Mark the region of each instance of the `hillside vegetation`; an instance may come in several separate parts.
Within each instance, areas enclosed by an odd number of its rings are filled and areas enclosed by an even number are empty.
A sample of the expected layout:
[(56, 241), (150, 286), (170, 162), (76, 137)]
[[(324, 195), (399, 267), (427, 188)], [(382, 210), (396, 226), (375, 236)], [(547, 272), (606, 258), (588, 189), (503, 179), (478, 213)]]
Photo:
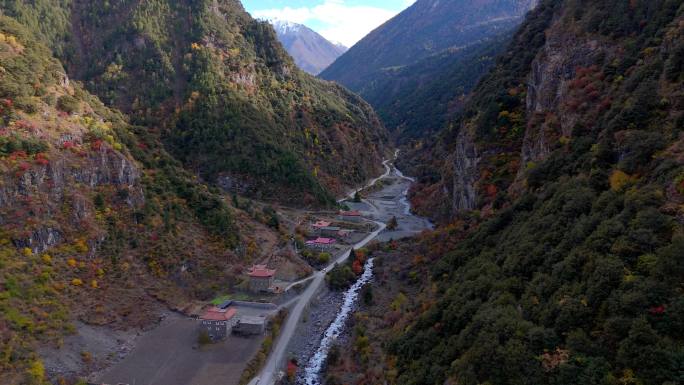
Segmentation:
[(469, 93), (480, 77), (489, 69), (493, 56), (500, 52), (503, 38), (522, 21), (525, 14), (537, 4), (537, 0), (504, 0), (452, 1), (420, 0), (366, 36), (338, 59), (319, 76), (325, 79), (336, 81), (357, 92), (376, 108), (390, 131), (394, 133), (400, 144), (405, 144), (411, 140), (420, 140), (443, 128), (447, 116), (459, 110), (462, 106), (464, 95)]
[(385, 69), (376, 78), (372, 84), (367, 85), (362, 92), (363, 97), (372, 105), (392, 134), (397, 143), (409, 146), (419, 146), (444, 128), (450, 120), (462, 110), (470, 93), (483, 75), (487, 74), (494, 64), (496, 56), (504, 50), (508, 40), (502, 35), (462, 48), (447, 49), (437, 54), (430, 56), (410, 65)]
[(233, 266), (240, 266), (256, 256), (232, 252), (250, 239), (239, 230), (251, 222), (236, 223), (236, 213), (225, 203), (217, 190), (200, 183), (164, 150), (157, 139), (144, 128), (128, 124), (122, 114), (107, 108), (95, 97), (70, 80), (48, 48), (17, 22), (5, 16), (0, 16), (0, 105), (2, 124), (0, 137), (0, 382), (4, 384), (43, 384), (49, 377), (36, 349), (60, 346), (64, 337), (74, 333), (76, 320), (90, 324), (124, 328), (147, 325), (156, 318), (154, 305), (159, 299), (174, 307), (191, 298), (206, 298), (215, 292), (217, 283), (234, 281)]
[(6, 1), (3, 7), (5, 11), (27, 25), (49, 44), (64, 63), (71, 77), (83, 81), (86, 88), (98, 96), (107, 104), (129, 114), (134, 123), (159, 131), (167, 149), (185, 165), (208, 181), (234, 191), (295, 204), (331, 204), (333, 197), (378, 172), (384, 153), (385, 132), (372, 109), (359, 98), (340, 87), (316, 79), (300, 71), (282, 47), (269, 23), (253, 20), (237, 0), (168, 1), (158, 0), (141, 2), (130, 0), (102, 1), (73, 1), (42, 0), (34, 2)]
[(422, 211), (444, 219), (441, 229), (414, 242), (390, 245), (379, 262), (378, 281), (373, 287), (373, 301), (360, 311), (348, 351), (352, 352), (329, 371), (334, 377), (368, 385), (384, 381), (390, 384), (616, 384), (670, 385), (684, 383), (684, 209), (684, 94), (684, 7), (680, 1), (547, 0), (529, 16), (491, 72), (479, 84), (464, 110), (434, 145), (423, 147), (421, 157), (429, 162), (413, 169), (423, 177), (412, 197)]

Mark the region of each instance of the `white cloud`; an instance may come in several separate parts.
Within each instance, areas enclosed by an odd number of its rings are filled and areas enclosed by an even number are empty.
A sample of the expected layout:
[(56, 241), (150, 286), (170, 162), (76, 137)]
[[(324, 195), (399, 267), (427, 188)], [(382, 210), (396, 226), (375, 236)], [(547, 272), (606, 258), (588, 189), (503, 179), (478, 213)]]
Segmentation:
[[(346, 5), (344, 0), (326, 0), (321, 4), (311, 7), (293, 8), (289, 7), (259, 10), (252, 12), (253, 16), (259, 18), (280, 19), (308, 25), (316, 30), (328, 40), (341, 43), (349, 47), (386, 21), (395, 16), (397, 12), (376, 7), (366, 6), (352, 6)], [(414, 0), (404, 0), (410, 5)]]

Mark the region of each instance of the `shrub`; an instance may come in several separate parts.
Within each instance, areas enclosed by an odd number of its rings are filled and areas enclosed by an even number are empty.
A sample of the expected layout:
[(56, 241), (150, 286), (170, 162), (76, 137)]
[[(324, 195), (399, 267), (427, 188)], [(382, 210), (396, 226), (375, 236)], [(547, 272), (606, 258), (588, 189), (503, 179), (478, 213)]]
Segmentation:
[(329, 285), (332, 290), (342, 290), (348, 288), (354, 281), (356, 277), (350, 266), (345, 264), (346, 265), (337, 265), (326, 275), (326, 279)]
[(202, 330), (200, 332), (198, 336), (198, 343), (202, 346), (211, 343), (211, 339), (209, 335), (206, 331)]
[(45, 379), (45, 369), (43, 363), (39, 360), (34, 360), (29, 366), (27, 370), (28, 376), (33, 384), (40, 384), (44, 383)]
[(675, 186), (679, 194), (683, 194), (684, 196), (684, 174), (683, 174), (676, 178), (675, 182)]
[(630, 176), (624, 172), (620, 170), (615, 170), (610, 177), (610, 186), (613, 191), (618, 191), (622, 190), (625, 186), (633, 181), (633, 177)]
[(398, 221), (396, 217), (394, 215), (389, 222), (387, 224), (387, 230), (393, 231), (397, 229), (398, 225)]
[(325, 264), (329, 262), (331, 258), (331, 254), (326, 252), (321, 252), (318, 256), (318, 261), (323, 264)]
[(59, 97), (57, 101), (57, 108), (62, 111), (71, 114), (79, 110), (79, 104), (78, 100), (73, 97), (69, 95), (64, 95)]
[(36, 103), (32, 98), (28, 97), (18, 97), (15, 101), (15, 106), (19, 109), (24, 111), (29, 114), (33, 114), (33, 113), (37, 112), (37, 105)]

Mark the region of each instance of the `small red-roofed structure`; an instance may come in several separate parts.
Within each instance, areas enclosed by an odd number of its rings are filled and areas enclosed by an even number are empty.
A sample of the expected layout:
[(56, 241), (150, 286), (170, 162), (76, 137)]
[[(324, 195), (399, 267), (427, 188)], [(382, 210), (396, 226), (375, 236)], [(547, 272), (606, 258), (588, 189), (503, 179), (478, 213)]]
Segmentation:
[(269, 290), (273, 284), (273, 282), (276, 271), (275, 269), (270, 269), (265, 265), (255, 265), (249, 269), (248, 274), (250, 281), (250, 290), (256, 292), (269, 291)]
[(332, 224), (330, 223), (332, 222), (319, 220), (312, 225), (313, 229), (318, 230), (319, 230), (322, 228), (328, 227)]
[(331, 248), (336, 242), (336, 240), (331, 238), (324, 238), (320, 237), (313, 240), (306, 241), (306, 245), (309, 247), (323, 249)]

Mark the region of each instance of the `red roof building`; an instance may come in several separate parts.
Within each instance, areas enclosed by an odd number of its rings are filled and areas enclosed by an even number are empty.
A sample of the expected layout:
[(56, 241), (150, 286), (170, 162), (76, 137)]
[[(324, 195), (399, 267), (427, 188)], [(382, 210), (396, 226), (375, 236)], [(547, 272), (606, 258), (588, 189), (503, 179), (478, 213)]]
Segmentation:
[(313, 228), (318, 229), (326, 227), (329, 227), (331, 224), (331, 222), (325, 221), (316, 221), (312, 226)]
[(272, 269), (268, 269), (266, 265), (255, 265), (248, 271), (248, 275), (251, 277), (265, 278), (274, 276), (276, 272), (276, 270)]
[(201, 316), (201, 320), (212, 321), (227, 321), (232, 319), (237, 314), (237, 310), (233, 308), (223, 309), (216, 307), (211, 307)]
[(212, 341), (216, 341), (225, 339), (231, 331), (232, 327), (237, 319), (236, 315), (238, 311), (234, 308), (222, 309), (218, 307), (210, 307), (200, 318), (200, 328)]
[(306, 245), (310, 247), (321, 248), (328, 248), (333, 246), (336, 242), (336, 240), (331, 238), (322, 238), (320, 237), (313, 240), (306, 241)]
[(266, 265), (255, 265), (248, 271), (248, 275), (250, 278), (250, 289), (255, 292), (268, 291), (273, 286), (273, 282), (276, 271), (275, 269), (268, 269)]

